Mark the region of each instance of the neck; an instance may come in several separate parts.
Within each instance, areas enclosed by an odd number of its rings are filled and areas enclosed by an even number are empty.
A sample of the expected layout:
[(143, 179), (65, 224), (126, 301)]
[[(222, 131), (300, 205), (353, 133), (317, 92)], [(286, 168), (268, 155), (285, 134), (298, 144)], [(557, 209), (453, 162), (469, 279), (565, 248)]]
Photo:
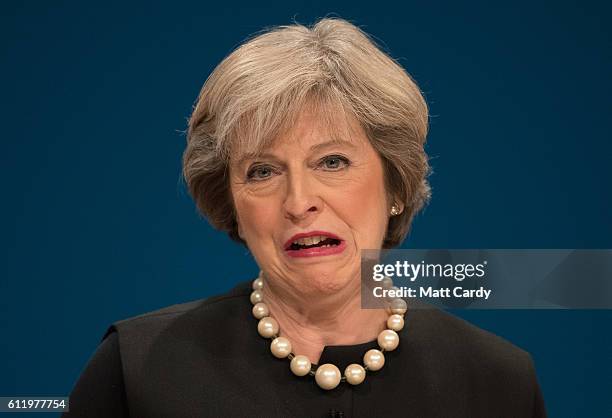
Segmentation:
[(360, 289), (358, 285), (345, 288), (322, 297), (318, 295), (307, 295), (288, 289), (282, 289), (266, 283), (264, 287), (264, 299), (270, 310), (271, 314), (277, 321), (280, 327), (280, 334), (291, 341), (294, 353), (305, 355), (314, 363), (318, 363), (324, 347), (330, 345), (354, 345), (375, 340), (379, 333), (384, 329), (387, 316), (386, 311), (379, 309), (361, 309), (360, 298)]

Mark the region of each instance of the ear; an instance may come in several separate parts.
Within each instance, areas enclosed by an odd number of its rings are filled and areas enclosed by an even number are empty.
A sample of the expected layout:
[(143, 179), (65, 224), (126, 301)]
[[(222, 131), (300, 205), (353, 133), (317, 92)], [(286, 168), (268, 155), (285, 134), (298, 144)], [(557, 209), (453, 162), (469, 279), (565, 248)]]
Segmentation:
[(405, 206), (404, 202), (396, 196), (395, 195), (391, 195), (390, 198), (390, 203), (389, 208), (390, 208), (394, 205), (395, 205), (399, 208), (399, 212), (400, 214), (404, 212)]
[(244, 233), (237, 213), (234, 208), (234, 216), (237, 229), (238, 235), (243, 241), (247, 241), (244, 238)]

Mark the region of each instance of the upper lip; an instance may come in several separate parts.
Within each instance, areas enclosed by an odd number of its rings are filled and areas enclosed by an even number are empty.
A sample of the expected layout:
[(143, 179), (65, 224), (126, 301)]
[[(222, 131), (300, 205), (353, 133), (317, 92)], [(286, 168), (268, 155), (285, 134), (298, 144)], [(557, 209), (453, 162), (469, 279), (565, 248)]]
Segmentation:
[(324, 231), (310, 231), (303, 233), (298, 233), (294, 235), (288, 240), (285, 242), (284, 247), (285, 250), (289, 249), (293, 242), (299, 239), (316, 236), (323, 236), (340, 241), (342, 240), (336, 235), (332, 233)]

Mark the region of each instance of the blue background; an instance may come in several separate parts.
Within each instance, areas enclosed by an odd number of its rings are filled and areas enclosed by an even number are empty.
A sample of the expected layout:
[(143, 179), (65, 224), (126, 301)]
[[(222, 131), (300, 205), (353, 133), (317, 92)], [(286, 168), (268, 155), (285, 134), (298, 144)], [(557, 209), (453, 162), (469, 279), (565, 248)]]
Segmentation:
[[(219, 61), (249, 35), (263, 27), (297, 21), (306, 24), (331, 12), (353, 21), (380, 40), (417, 80), (428, 100), (432, 113), (428, 150), (434, 170), (432, 203), (416, 220), (405, 248), (612, 248), (611, 141), (609, 118), (612, 93), (610, 7), (604, 2), (519, 1), (363, 3), (297, 2), (226, 4), (199, 2), (138, 3), (22, 2), (4, 5), (0, 22), (1, 143), (0, 272), (0, 396), (66, 395), (111, 322), (164, 306), (219, 293), (256, 274), (256, 268), (247, 251), (212, 229), (199, 216), (180, 179), (180, 161), (185, 141), (186, 118), (205, 78)], [(534, 357), (550, 417), (611, 417), (612, 311), (471, 311), (458, 314), (528, 350)]]

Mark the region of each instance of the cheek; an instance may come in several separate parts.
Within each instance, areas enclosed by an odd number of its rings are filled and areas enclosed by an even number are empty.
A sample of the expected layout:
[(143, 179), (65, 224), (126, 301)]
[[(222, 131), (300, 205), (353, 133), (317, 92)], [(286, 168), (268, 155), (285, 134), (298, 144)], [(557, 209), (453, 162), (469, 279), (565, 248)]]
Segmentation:
[(242, 234), (242, 238), (246, 240), (248, 245), (257, 244), (266, 237), (271, 237), (276, 220), (278, 209), (274, 203), (274, 199), (270, 198), (264, 199), (239, 193), (234, 196), (234, 201), (236, 208), (240, 229)]
[(254, 259), (259, 266), (265, 270), (269, 269), (271, 260), (276, 260), (276, 250), (273, 235), (276, 228), (278, 228), (279, 222), (278, 216), (279, 210), (278, 206), (272, 197), (265, 198), (249, 196), (243, 196), (240, 198), (235, 198), (235, 203), (241, 235)]
[(382, 168), (379, 173), (377, 169), (373, 175), (365, 176), (357, 181), (351, 183), (351, 186), (344, 188), (338, 196), (337, 205), (347, 223), (355, 235), (356, 244), (361, 248), (377, 248), (381, 246), (386, 230), (388, 221), (387, 212), (387, 197), (382, 176)]

